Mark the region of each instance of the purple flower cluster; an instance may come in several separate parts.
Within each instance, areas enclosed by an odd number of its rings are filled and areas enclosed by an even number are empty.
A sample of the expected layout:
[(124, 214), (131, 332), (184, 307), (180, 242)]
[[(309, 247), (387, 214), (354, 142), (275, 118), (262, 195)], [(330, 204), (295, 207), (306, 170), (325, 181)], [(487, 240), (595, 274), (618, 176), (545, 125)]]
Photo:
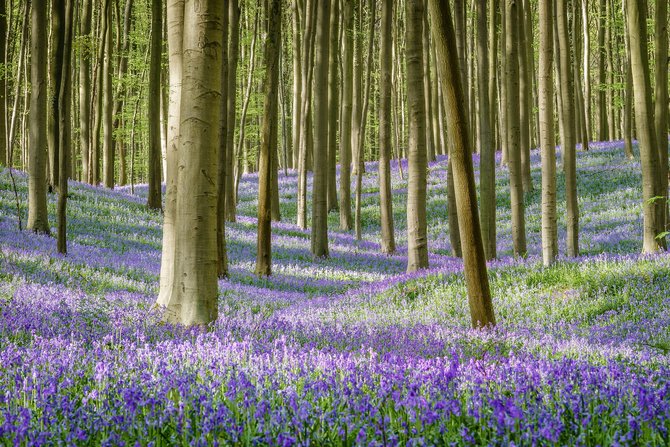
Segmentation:
[[(273, 224), (273, 277), (260, 279), (252, 275), (255, 256), (255, 198), (257, 177), (245, 176), (240, 183), (240, 217), (227, 229), (231, 277), (220, 282), (220, 318), (206, 332), (165, 324), (155, 306), (160, 258), (160, 216), (143, 209), (143, 187), (137, 187), (138, 197), (73, 183), (69, 207), (70, 249), (67, 258), (56, 254), (54, 239), (18, 231), (6, 172), (0, 178), (0, 445), (377, 445), (668, 445), (670, 434), (670, 256), (638, 256), (641, 227), (638, 164), (624, 160), (620, 144), (600, 144), (579, 155), (583, 257), (563, 260), (549, 270), (541, 267), (539, 252), (539, 223), (528, 216), (530, 258), (518, 260), (505, 256), (489, 265), (499, 327), (484, 331), (471, 331), (460, 260), (449, 257), (445, 196), (446, 159), (430, 163), (430, 269), (406, 275), (405, 223), (396, 218), (400, 253), (389, 257), (379, 253), (379, 227), (367, 220), (363, 242), (335, 229), (330, 232), (331, 259), (314, 261), (309, 254), (309, 232), (295, 227), (289, 206), (283, 222)], [(511, 252), (510, 212), (505, 203), (507, 175), (502, 169), (498, 174), (501, 254)], [(376, 164), (368, 163), (364, 180), (364, 214), (375, 210)], [(294, 201), (297, 178), (293, 171), (279, 177), (282, 204)], [(393, 161), (394, 200), (401, 204), (407, 188)], [(539, 195), (529, 195), (529, 215), (537, 211)], [(538, 180), (539, 156), (532, 153), (533, 177)], [(19, 194), (26, 200), (25, 178), (19, 175)]]

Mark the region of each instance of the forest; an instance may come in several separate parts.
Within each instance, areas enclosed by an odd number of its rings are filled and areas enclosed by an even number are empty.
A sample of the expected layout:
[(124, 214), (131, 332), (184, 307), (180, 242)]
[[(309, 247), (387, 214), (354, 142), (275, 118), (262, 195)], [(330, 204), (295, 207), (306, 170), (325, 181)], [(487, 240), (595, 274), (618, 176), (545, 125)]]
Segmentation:
[(668, 0), (5, 0), (0, 3), (0, 445), (259, 446), (670, 445), (670, 324), (669, 187)]

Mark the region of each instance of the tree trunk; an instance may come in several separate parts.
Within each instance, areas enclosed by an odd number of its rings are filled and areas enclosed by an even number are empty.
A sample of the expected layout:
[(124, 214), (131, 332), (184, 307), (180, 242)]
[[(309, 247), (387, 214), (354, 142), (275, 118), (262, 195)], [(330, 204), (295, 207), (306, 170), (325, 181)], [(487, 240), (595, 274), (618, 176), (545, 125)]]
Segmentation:
[(265, 48), (266, 69), (265, 80), (265, 102), (263, 112), (263, 121), (261, 133), (261, 143), (259, 157), (259, 183), (257, 253), (255, 273), (259, 276), (269, 276), (271, 272), (271, 214), (272, 192), (272, 177), (276, 175), (276, 167), (272, 160), (277, 158), (278, 120), (277, 110), (279, 67), (279, 54), (281, 50), (281, 17), (280, 0), (270, 0), (268, 15), (268, 30)]
[[(6, 103), (7, 99), (6, 94), (6, 89), (7, 85), (5, 76), (0, 76), (0, 165), (8, 165), (7, 160), (8, 152), (7, 137), (6, 109), (7, 111)], [(6, 2), (0, 2), (0, 63), (6, 63), (6, 58), (7, 50), (6, 46), (7, 42), (7, 27), (6, 6)]]
[(58, 145), (57, 149), (59, 169), (58, 186), (57, 218), (58, 224), (57, 247), (58, 252), (63, 255), (67, 253), (66, 218), (66, 210), (68, 190), (68, 183), (67, 168), (71, 151), (71, 125), (70, 121), (71, 109), (71, 59), (73, 35), (73, 5), (72, 0), (54, 0), (52, 9), (54, 14), (59, 14), (61, 26), (57, 38), (58, 45), (62, 58), (58, 63), (58, 76), (56, 85), (58, 90), (58, 115), (57, 122)]
[[(118, 59), (117, 79), (121, 81), (116, 91), (113, 106), (112, 117), (113, 115), (113, 135), (117, 132), (121, 126), (121, 113), (124, 107), (124, 102), (125, 90), (123, 81), (128, 68), (128, 58), (130, 43), (130, 31), (132, 12), (133, 0), (127, 0), (125, 5), (123, 17), (123, 34), (119, 38), (117, 47)], [(119, 155), (119, 185), (125, 185), (127, 182), (126, 157), (126, 150), (123, 137), (116, 137), (114, 143), (116, 147), (115, 150)], [(160, 89), (157, 95), (158, 106), (160, 111)], [(160, 41), (162, 43), (162, 27), (158, 33)], [(158, 128), (160, 130), (160, 114), (158, 114)], [(162, 23), (162, 8), (160, 14)], [(117, 1), (117, 15), (119, 14)], [(149, 126), (154, 126), (150, 121)], [(159, 159), (158, 163), (160, 163), (160, 154)], [(121, 18), (117, 17), (117, 21)]]
[(424, 87), (424, 95), (426, 114), (426, 122), (425, 126), (426, 132), (426, 142), (428, 159), (432, 162), (436, 160), (435, 142), (433, 134), (432, 116), (436, 112), (432, 110), (432, 100), (431, 93), (432, 93), (430, 73), (430, 42), (428, 20), (428, 14), (424, 14), (423, 39), (423, 65)]
[(665, 191), (661, 191), (660, 170), (660, 164), (652, 100), (652, 92), (648, 59), (646, 20), (646, 2), (642, 0), (626, 0), (626, 18), (629, 30), (631, 61), (633, 80), (635, 119), (639, 144), (642, 173), (644, 225), (643, 223), (643, 253), (652, 253), (666, 248), (665, 237), (656, 237), (664, 231), (665, 203), (658, 197), (666, 197)]
[(579, 219), (576, 179), (575, 127), (574, 108), (574, 92), (570, 41), (568, 33), (567, 6), (567, 0), (557, 0), (557, 28), (559, 43), (557, 50), (559, 52), (562, 105), (562, 110), (564, 126), (564, 141), (560, 142), (563, 147), (563, 168), (565, 176), (566, 203), (567, 251), (567, 256), (574, 257), (579, 255), (578, 239)]
[[(79, 117), (80, 139), (82, 166), (82, 181), (91, 183), (90, 172), (91, 128), (91, 66), (90, 62), (91, 58), (91, 50), (89, 45), (85, 45), (80, 51), (79, 66)], [(92, 8), (92, 0), (84, 0), (80, 20), (80, 34), (81, 38), (88, 42), (91, 38)]]
[(393, 86), (391, 81), (392, 71), (392, 36), (393, 2), (382, 2), (380, 58), (380, 90), (379, 123), (379, 164), (378, 168), (379, 174), (380, 204), (381, 238), (381, 251), (386, 254), (395, 253), (395, 245), (392, 201), (390, 160), (391, 156), (391, 96), (384, 92), (390, 92)]
[(227, 126), (228, 122), (228, 78), (229, 74), (228, 57), (229, 50), (228, 43), (228, 35), (231, 31), (229, 25), (230, 18), (228, 6), (224, 0), (222, 16), (222, 46), (221, 51), (222, 55), (221, 70), (221, 94), (219, 124), (219, 138), (221, 143), (217, 150), (217, 161), (218, 165), (217, 174), (217, 203), (216, 207), (217, 229), (217, 275), (220, 279), (228, 277), (228, 266), (226, 233), (225, 229), (226, 225), (226, 202), (227, 156), (229, 149), (227, 146), (228, 139), (227, 135), (229, 130)]
[(476, 0), (477, 14), (477, 51), (478, 79), (478, 90), (483, 93), (479, 95), (479, 127), (480, 157), (481, 219), (483, 246), (486, 259), (494, 259), (496, 255), (496, 205), (495, 182), (495, 149), (492, 142), (491, 133), (491, 115), (488, 92), (489, 84), (489, 63), (487, 51), (487, 0)]
[(103, 129), (103, 183), (105, 187), (110, 188), (114, 187), (115, 180), (114, 176), (115, 172), (115, 151), (113, 139), (113, 100), (112, 77), (112, 64), (113, 60), (112, 47), (112, 34), (111, 30), (112, 14), (110, 4), (105, 11), (106, 30), (105, 45), (105, 55), (102, 75), (103, 89), (102, 125)]
[(339, 30), (339, 0), (332, 0), (332, 4), (330, 18), (330, 46), (333, 50), (329, 52), (328, 106), (328, 163), (327, 186), (327, 210), (330, 212), (338, 209), (337, 186), (336, 175), (337, 153), (337, 119), (339, 111), (339, 99), (337, 70), (338, 66), (338, 55), (335, 50), (338, 46)]
[(655, 70), (656, 76), (655, 83), (656, 87), (655, 108), (654, 118), (655, 116), (656, 139), (659, 155), (659, 170), (661, 203), (664, 208), (664, 219), (660, 225), (666, 232), (668, 220), (667, 194), (668, 188), (668, 31), (667, 26), (668, 0), (657, 0), (655, 18)]
[(507, 0), (505, 6), (505, 15), (507, 35), (505, 40), (506, 80), (507, 143), (508, 151), (512, 224), (512, 236), (515, 256), (526, 256), (525, 211), (522, 180), (521, 164), (519, 98), (519, 87), (518, 26), (518, 0)]
[(531, 118), (532, 114), (531, 107), (531, 100), (532, 90), (529, 59), (534, 55), (526, 53), (526, 47), (525, 42), (530, 38), (528, 34), (532, 34), (532, 30), (526, 31), (526, 19), (525, 15), (531, 11), (526, 12), (523, 0), (517, 0), (518, 25), (519, 41), (518, 49), (519, 71), (519, 136), (521, 169), (522, 187), (524, 192), (529, 192), (533, 190), (530, 162), (530, 138)]
[(151, 7), (151, 57), (149, 71), (148, 121), (149, 133), (148, 178), (148, 199), (147, 204), (150, 209), (160, 210), (162, 206), (161, 199), (161, 164), (160, 101), (161, 93), (160, 89), (162, 41), (162, 0), (152, 0)]
[[(554, 96), (552, 75), (553, 71), (553, 32), (540, 33), (539, 66), (539, 94), (540, 122), (539, 120), (542, 171), (542, 247), (543, 265), (548, 266), (554, 263), (558, 254), (556, 195), (556, 157), (553, 105)], [(553, 20), (554, 12), (553, 0), (545, 0), (539, 4), (539, 26), (541, 30), (554, 30)]]
[(464, 258), (464, 273), (468, 295), (472, 326), (476, 328), (495, 325), (495, 317), (493, 309), (478, 215), (473, 165), (469, 149), (469, 134), (466, 125), (466, 114), (463, 105), (463, 95), (459, 78), (454, 33), (448, 1), (429, 0), (430, 14), (434, 39), (440, 61), (441, 79), (446, 101), (449, 132), (453, 137), (452, 152), (451, 156), (454, 166), (454, 172), (457, 194), (457, 205), (461, 231), (460, 235)]
[(605, 142), (608, 138), (607, 131), (606, 90), (606, 73), (605, 69), (606, 59), (605, 37), (606, 23), (606, 6), (607, 0), (600, 0), (598, 12), (598, 101), (598, 139)]
[(590, 141), (593, 130), (592, 123), (591, 80), (590, 67), (591, 69), (590, 56), (591, 46), (588, 10), (588, 0), (581, 0), (582, 16), (582, 33), (584, 38), (583, 47), (583, 73), (584, 95), (584, 107), (586, 134), (585, 140)]
[(236, 101), (237, 73), (239, 53), (239, 25), (240, 9), (238, 4), (238, 0), (229, 0), (229, 28), (230, 32), (229, 39), (228, 64), (227, 115), (226, 152), (226, 162), (225, 173), (226, 171), (225, 200), (226, 220), (229, 222), (235, 222), (236, 218), (236, 212), (234, 180), (234, 167), (237, 163), (234, 159), (234, 150), (235, 146), (234, 141), (236, 114)]
[(316, 257), (328, 257), (328, 212), (327, 205), (328, 183), (328, 77), (329, 43), (330, 0), (319, 0), (316, 5), (317, 11), (314, 64), (314, 82), (313, 86), (314, 104), (314, 143), (312, 211), (311, 248), (312, 255)]
[(302, 29), (301, 23), (305, 20), (301, 20), (299, 3), (303, 0), (293, 0), (292, 5), (292, 13), (293, 21), (292, 26), (293, 48), (293, 92), (292, 115), (292, 135), (293, 157), (293, 166), (297, 167), (299, 163), (299, 155), (301, 128), (301, 114), (302, 92), (301, 88), (302, 84), (302, 69), (301, 65), (302, 47), (301, 35)]
[(31, 61), (31, 88), (30, 111), (29, 170), (28, 189), (29, 193), (28, 202), (29, 207), (27, 228), (37, 233), (49, 234), (50, 230), (47, 207), (46, 174), (47, 139), (46, 107), (48, 91), (47, 84), (48, 73), (47, 68), (47, 42), (45, 30), (48, 26), (46, 9), (32, 3)]
[(341, 126), (340, 133), (340, 197), (339, 211), (340, 219), (340, 230), (347, 231), (352, 230), (351, 199), (351, 168), (352, 146), (352, 107), (353, 69), (353, 35), (354, 31), (353, 8), (353, 0), (343, 0), (343, 26), (342, 77), (343, 81)]
[(422, 35), (424, 8), (424, 0), (406, 0), (406, 60), (407, 82), (407, 97), (409, 120), (408, 168), (407, 227), (408, 237), (408, 261), (407, 272), (413, 272), (428, 266), (427, 226), (426, 215), (427, 163), (425, 121), (425, 105), (423, 85), (422, 44)]
[[(183, 64), (179, 134), (175, 244), (176, 254), (170, 300), (165, 304), (167, 320), (174, 323), (205, 326), (217, 319), (218, 314), (217, 253), (216, 236), (217, 152), (220, 141), (220, 109), (222, 26), (222, 15), (226, 13), (222, 0), (187, 1), (183, 8), (184, 19), (180, 24), (173, 21), (178, 14), (175, 10), (168, 14), (171, 35), (183, 33)], [(180, 9), (180, 5), (171, 0), (168, 8)], [(202, 42), (207, 42), (208, 51), (202, 47)], [(200, 18), (204, 15), (210, 19), (205, 21)], [(181, 24), (181, 31), (173, 29)], [(176, 50), (172, 47), (170, 53)]]

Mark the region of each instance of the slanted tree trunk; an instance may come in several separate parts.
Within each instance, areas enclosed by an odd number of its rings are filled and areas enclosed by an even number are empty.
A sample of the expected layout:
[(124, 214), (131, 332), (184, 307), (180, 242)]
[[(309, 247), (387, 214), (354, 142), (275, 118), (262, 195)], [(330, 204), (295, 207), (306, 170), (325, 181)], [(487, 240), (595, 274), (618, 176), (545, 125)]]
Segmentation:
[(277, 156), (278, 122), (277, 106), (278, 96), (279, 62), (279, 54), (281, 50), (281, 17), (280, 0), (271, 0), (269, 4), (268, 17), (268, 31), (265, 46), (266, 73), (264, 90), (265, 96), (261, 134), (261, 143), (259, 157), (259, 184), (257, 253), (255, 272), (257, 276), (269, 276), (271, 272), (271, 224), (272, 176), (276, 174), (276, 167), (273, 161)]
[(508, 151), (512, 224), (512, 233), (514, 256), (526, 256), (525, 210), (522, 181), (519, 115), (519, 104), (518, 23), (518, 0), (507, 0), (505, 6), (505, 15), (507, 35), (505, 40), (506, 84), (507, 143)]
[(317, 11), (314, 64), (314, 82), (313, 86), (314, 104), (314, 133), (313, 182), (312, 206), (311, 251), (312, 255), (318, 258), (323, 257), (328, 257), (328, 211), (327, 207), (328, 179), (328, 72), (329, 50), (330, 0), (318, 0), (316, 5)]
[(47, 83), (48, 74), (47, 67), (47, 42), (45, 30), (48, 25), (46, 8), (41, 7), (35, 3), (32, 3), (31, 60), (31, 87), (30, 108), (29, 171), (28, 188), (29, 194), (28, 203), (29, 207), (27, 228), (37, 233), (50, 234), (47, 207), (46, 175), (47, 135), (46, 110), (48, 90)]
[(115, 149), (113, 139), (113, 100), (112, 77), (113, 71), (112, 67), (113, 59), (111, 23), (112, 23), (112, 14), (111, 5), (105, 11), (105, 21), (107, 22), (105, 42), (105, 54), (102, 75), (102, 79), (103, 91), (101, 92), (103, 100), (102, 110), (103, 154), (103, 185), (108, 188), (113, 188), (115, 183)]
[(79, 67), (79, 116), (80, 138), (82, 169), (82, 181), (91, 183), (90, 172), (91, 126), (91, 66), (90, 62), (91, 58), (91, 46), (92, 4), (92, 0), (84, 0), (81, 13), (79, 33), (85, 44), (80, 50)]
[(626, 0), (626, 18), (629, 30), (631, 62), (633, 78), (635, 120), (639, 144), (642, 173), (643, 211), (644, 215), (643, 234), (643, 253), (652, 253), (666, 248), (665, 237), (657, 237), (664, 231), (665, 203), (658, 197), (664, 197), (667, 193), (661, 190), (659, 153), (658, 149), (652, 100), (652, 91), (648, 58), (646, 20), (646, 2), (642, 0)]
[[(556, 193), (556, 164), (554, 118), (553, 107), (554, 93), (552, 76), (553, 72), (553, 32), (540, 33), (539, 66), (539, 98), (540, 119), (539, 123), (542, 171), (542, 249), (543, 265), (548, 266), (554, 263), (558, 255)], [(539, 3), (539, 26), (541, 30), (553, 30), (553, 23), (554, 9), (553, 0), (545, 0)]]
[(338, 206), (336, 173), (337, 155), (337, 118), (339, 113), (338, 70), (338, 51), (334, 50), (338, 48), (339, 30), (339, 0), (332, 0), (332, 4), (330, 18), (330, 40), (329, 45), (333, 50), (329, 52), (328, 99), (328, 129), (328, 155), (327, 196), (327, 208), (329, 212), (337, 210)]
[(491, 133), (491, 115), (488, 92), (489, 74), (489, 63), (487, 49), (487, 0), (476, 0), (477, 14), (477, 55), (478, 79), (479, 99), (479, 125), (480, 159), (481, 219), (483, 246), (486, 259), (494, 259), (496, 255), (496, 206), (495, 183), (495, 149), (493, 145)]
[(343, 30), (342, 73), (343, 84), (342, 93), (342, 108), (340, 128), (340, 182), (339, 186), (340, 192), (339, 200), (340, 230), (348, 231), (352, 229), (351, 198), (351, 168), (352, 146), (352, 107), (353, 69), (353, 35), (354, 31), (353, 8), (353, 0), (343, 0)]
[(161, 195), (161, 160), (160, 103), (161, 91), (160, 91), (162, 40), (162, 0), (152, 0), (151, 6), (151, 29), (149, 79), (148, 113), (149, 141), (148, 172), (148, 195), (147, 204), (150, 209), (160, 210), (162, 206)]
[(579, 213), (577, 197), (576, 170), (574, 102), (574, 92), (570, 41), (568, 35), (567, 0), (557, 0), (557, 29), (559, 44), (557, 50), (560, 55), (559, 60), (560, 66), (561, 100), (564, 126), (564, 140), (560, 142), (563, 147), (563, 167), (565, 175), (566, 204), (567, 250), (567, 256), (574, 257), (579, 255), (578, 237), (579, 223)]
[(461, 244), (463, 248), (464, 269), (472, 326), (476, 328), (496, 325), (495, 317), (493, 309), (478, 215), (473, 163), (469, 148), (469, 134), (466, 125), (466, 112), (463, 106), (463, 93), (459, 79), (454, 33), (448, 1), (429, 0), (430, 14), (434, 40), (440, 62), (441, 77), (447, 110), (449, 132), (453, 137), (452, 152), (457, 198)]
[(395, 245), (391, 185), (391, 170), (390, 166), (391, 152), (391, 96), (386, 92), (391, 92), (393, 87), (391, 82), (392, 70), (392, 42), (393, 2), (382, 2), (380, 61), (380, 84), (379, 129), (379, 164), (378, 168), (379, 174), (380, 204), (381, 238), (381, 252), (389, 254), (395, 252)]
[(422, 44), (422, 35), (424, 8), (424, 0), (406, 0), (406, 60), (407, 82), (407, 98), (409, 121), (408, 167), (407, 227), (408, 237), (408, 261), (407, 272), (413, 272), (428, 267), (428, 254), (426, 214), (427, 164), (425, 121), (425, 105), (423, 85)]
[[(226, 13), (222, 0), (187, 0), (185, 4), (170, 0), (168, 7), (169, 42), (173, 44), (175, 35), (183, 33), (181, 104), (179, 125), (178, 144), (178, 162), (175, 234), (176, 254), (172, 282), (172, 292), (165, 294), (170, 297), (167, 303), (158, 302), (166, 308), (165, 318), (170, 322), (191, 325), (205, 326), (217, 319), (218, 314), (217, 253), (216, 236), (217, 152), (220, 141), (220, 109), (222, 26), (222, 15)], [(183, 22), (176, 22), (179, 8), (183, 8)], [(201, 20), (204, 15), (209, 20)], [(176, 50), (172, 47), (170, 53)]]
[(424, 96), (426, 112), (426, 123), (425, 127), (426, 131), (426, 136), (427, 154), (430, 161), (436, 160), (435, 140), (433, 134), (432, 116), (436, 112), (432, 110), (432, 84), (430, 76), (430, 42), (428, 20), (428, 13), (424, 14), (423, 39), (423, 64), (424, 86)]

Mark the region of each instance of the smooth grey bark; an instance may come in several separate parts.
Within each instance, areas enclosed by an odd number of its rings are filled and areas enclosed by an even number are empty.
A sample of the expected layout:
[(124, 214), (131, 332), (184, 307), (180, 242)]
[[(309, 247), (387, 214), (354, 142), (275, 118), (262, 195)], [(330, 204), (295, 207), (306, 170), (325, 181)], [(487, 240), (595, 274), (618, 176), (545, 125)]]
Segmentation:
[(91, 46), (92, 4), (92, 0), (84, 0), (82, 7), (79, 32), (80, 36), (86, 43), (80, 50), (79, 65), (79, 118), (80, 140), (82, 167), (82, 181), (92, 183), (90, 164), (91, 138), (91, 54), (92, 50)]
[(663, 226), (665, 214), (665, 203), (657, 198), (666, 196), (666, 191), (661, 191), (660, 172), (660, 162), (658, 149), (652, 100), (652, 91), (648, 58), (646, 20), (646, 2), (642, 0), (626, 0), (626, 18), (629, 30), (631, 62), (633, 81), (635, 120), (639, 145), (642, 174), (643, 212), (644, 219), (643, 228), (643, 253), (651, 253), (666, 249), (666, 241), (664, 236), (658, 238), (665, 230)]
[(422, 35), (424, 8), (424, 0), (406, 0), (406, 60), (407, 82), (407, 99), (409, 122), (408, 166), (407, 228), (408, 238), (408, 261), (407, 272), (413, 272), (428, 267), (428, 249), (426, 216), (427, 160), (425, 122), (425, 105), (423, 85)]
[(28, 177), (28, 219), (27, 228), (37, 233), (50, 234), (47, 207), (47, 181), (46, 176), (47, 134), (46, 109), (48, 92), (47, 83), (48, 74), (47, 67), (47, 42), (45, 30), (48, 26), (46, 9), (32, 3), (31, 34), (31, 70), (30, 123)]
[(352, 147), (352, 112), (353, 66), (353, 36), (354, 32), (353, 7), (353, 0), (343, 0), (343, 26), (342, 77), (343, 81), (340, 138), (340, 180), (339, 187), (340, 191), (339, 200), (340, 229), (346, 231), (351, 230), (353, 225), (351, 210), (351, 169)]
[(668, 11), (668, 0), (656, 0), (655, 21), (655, 71), (656, 75), (655, 84), (655, 110), (654, 115), (655, 119), (656, 137), (659, 155), (659, 171), (661, 199), (665, 209), (664, 218), (660, 226), (666, 231), (668, 227), (668, 210), (667, 205), (668, 193), (668, 95), (668, 21), (667, 17)]
[(380, 95), (379, 118), (379, 163), (378, 167), (379, 177), (380, 202), (381, 240), (381, 252), (389, 254), (395, 252), (395, 244), (391, 186), (391, 170), (390, 166), (391, 152), (391, 95), (384, 93), (392, 90), (392, 43), (393, 2), (382, 2), (380, 58)]
[[(543, 265), (548, 266), (554, 263), (558, 255), (556, 193), (556, 157), (553, 107), (554, 93), (552, 76), (553, 72), (553, 32), (540, 33), (539, 64), (539, 96), (538, 100), (540, 112), (539, 117), (542, 175), (542, 247)], [(554, 11), (553, 0), (545, 0), (539, 4), (539, 28), (545, 30), (553, 30), (554, 26), (553, 21)]]
[(480, 214), (482, 231), (483, 247), (486, 259), (496, 259), (496, 205), (495, 182), (495, 149), (493, 145), (491, 133), (491, 108), (489, 102), (489, 64), (487, 44), (487, 0), (476, 0), (477, 14), (477, 44), (478, 90), (483, 93), (479, 95), (479, 139), (481, 159), (480, 168), (480, 185), (481, 203)]
[(457, 66), (457, 52), (448, 0), (429, 0), (430, 14), (434, 39), (440, 62), (441, 78), (447, 111), (449, 132), (453, 139), (451, 158), (454, 165), (454, 174), (457, 193), (457, 202), (461, 244), (463, 248), (464, 273), (473, 328), (492, 326), (496, 324), (492, 302), (478, 214), (473, 164), (472, 162), (468, 129), (466, 125), (466, 112), (463, 106), (463, 93)]
[(259, 182), (257, 252), (255, 274), (259, 276), (269, 276), (271, 272), (272, 255), (271, 248), (271, 227), (272, 177), (276, 175), (276, 166), (272, 160), (277, 158), (278, 122), (278, 91), (279, 69), (279, 54), (281, 50), (281, 17), (280, 0), (270, 0), (268, 12), (268, 31), (265, 46), (265, 54), (266, 66), (264, 88), (265, 100), (263, 112), (263, 122), (261, 132), (261, 143), (259, 155)]
[(229, 23), (230, 19), (229, 10), (229, 4), (224, 0), (223, 5), (222, 20), (221, 77), (221, 94), (219, 124), (219, 138), (221, 143), (217, 150), (217, 161), (218, 165), (217, 174), (217, 208), (216, 212), (217, 224), (217, 275), (220, 279), (228, 277), (228, 265), (226, 231), (226, 211), (225, 206), (226, 202), (227, 156), (229, 149), (227, 145), (228, 140), (227, 136), (228, 132), (228, 77), (229, 73), (228, 60), (229, 47), (228, 46)]
[[(205, 326), (216, 320), (218, 313), (217, 297), (218, 293), (217, 271), (218, 261), (216, 239), (217, 150), (220, 143), (220, 119), (221, 83), (222, 15), (226, 13), (223, 0), (187, 0), (183, 7), (183, 19), (181, 23), (183, 67), (181, 83), (181, 107), (179, 113), (178, 157), (175, 234), (175, 262), (170, 299), (164, 306), (167, 321), (188, 326)], [(180, 26), (174, 21), (175, 13), (168, 13), (171, 33), (175, 33), (172, 26)], [(167, 6), (178, 8), (175, 1), (171, 0)]]
[(329, 46), (333, 50), (329, 52), (328, 97), (328, 163), (327, 186), (327, 208), (329, 212), (338, 209), (337, 186), (336, 175), (337, 153), (337, 119), (339, 112), (338, 69), (338, 52), (334, 50), (338, 47), (339, 31), (339, 0), (332, 0), (330, 19), (330, 27)]
[(148, 151), (148, 191), (147, 206), (151, 209), (159, 210), (162, 208), (161, 187), (161, 141), (160, 118), (161, 111), (160, 106), (161, 89), (160, 82), (161, 78), (162, 28), (162, 0), (152, 0), (151, 7), (151, 28), (149, 78), (148, 109), (149, 144)]
[(113, 59), (111, 23), (112, 19), (111, 6), (106, 9), (105, 16), (105, 21), (107, 22), (105, 42), (105, 53), (102, 74), (102, 84), (103, 88), (102, 95), (102, 124), (103, 142), (102, 146), (103, 160), (103, 183), (106, 188), (113, 188), (115, 183), (115, 149), (113, 139), (113, 96), (112, 81), (113, 71), (112, 67)]
[(240, 11), (238, 0), (228, 0), (229, 26), (230, 31), (228, 45), (228, 77), (227, 100), (227, 113), (226, 154), (226, 162), (225, 173), (226, 171), (225, 199), (226, 221), (231, 222), (235, 222), (236, 218), (236, 212), (234, 174), (234, 167), (236, 164), (234, 158), (234, 141), (237, 97), (236, 93), (237, 87), (237, 74), (239, 54), (239, 25)]
[(579, 214), (576, 178), (576, 149), (574, 109), (574, 92), (570, 40), (568, 35), (567, 0), (557, 0), (557, 16), (556, 23), (559, 45), (557, 50), (560, 55), (559, 60), (560, 65), (559, 69), (561, 88), (561, 110), (564, 126), (563, 134), (564, 139), (561, 143), (563, 150), (563, 168), (565, 176), (566, 204), (566, 221), (567, 233), (566, 240), (567, 256), (574, 257), (579, 255)]
[(505, 83), (507, 124), (507, 141), (509, 165), (510, 191), (511, 203), (513, 248), (515, 256), (525, 256), (527, 251), (526, 242), (525, 219), (525, 208), (522, 182), (520, 136), (519, 79), (518, 46), (518, 0), (506, 0), (505, 11), (506, 28), (507, 32), (505, 41), (506, 79)]
[(330, 0), (318, 0), (316, 6), (317, 10), (314, 63), (314, 81), (313, 85), (314, 105), (314, 143), (311, 234), (311, 254), (317, 258), (328, 257), (328, 212), (327, 205), (328, 183), (328, 131), (329, 127), (328, 116), (328, 82), (330, 14), (331, 4)]

